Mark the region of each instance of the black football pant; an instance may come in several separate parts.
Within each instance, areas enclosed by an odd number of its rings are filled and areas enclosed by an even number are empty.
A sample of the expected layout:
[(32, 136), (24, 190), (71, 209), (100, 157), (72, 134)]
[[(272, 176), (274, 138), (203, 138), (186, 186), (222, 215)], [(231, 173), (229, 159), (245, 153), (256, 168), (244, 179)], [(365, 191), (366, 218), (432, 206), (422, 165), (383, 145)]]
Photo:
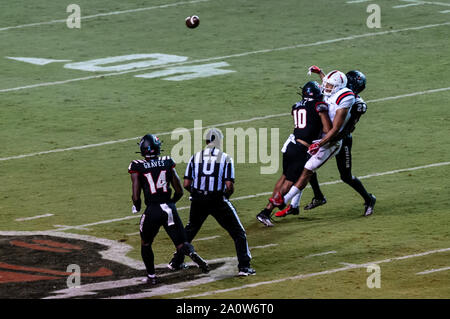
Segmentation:
[[(370, 203), (371, 198), (361, 182), (357, 177), (353, 176), (351, 171), (352, 165), (352, 158), (351, 154), (352, 142), (352, 136), (350, 135), (344, 138), (343, 137), (342, 146), (340, 152), (336, 156), (336, 161), (337, 165), (340, 175), (341, 180), (350, 186), (362, 196), (366, 204)], [(314, 173), (310, 180), (310, 184), (312, 188), (316, 199), (323, 199), (324, 196), (320, 189), (316, 173)]]
[[(234, 241), (238, 262), (238, 267), (241, 268), (250, 267), (251, 255), (249, 249), (245, 230), (241, 223), (234, 206), (226, 199), (215, 200), (193, 199), (191, 203), (189, 221), (185, 228), (187, 241), (190, 243), (194, 238), (209, 215), (211, 215), (216, 219), (220, 226), (224, 228), (230, 235)], [(182, 264), (184, 260), (184, 255), (177, 251), (172, 260), (176, 265)]]
[(182, 255), (186, 254), (188, 255), (195, 250), (191, 245), (186, 242), (186, 236), (182, 222), (178, 214), (174, 203), (152, 203), (147, 207), (140, 220), (140, 233), (142, 241), (141, 250), (141, 255), (148, 274), (155, 274), (154, 259), (154, 254), (152, 248), (152, 244), (162, 225), (176, 247), (184, 244), (179, 251)]

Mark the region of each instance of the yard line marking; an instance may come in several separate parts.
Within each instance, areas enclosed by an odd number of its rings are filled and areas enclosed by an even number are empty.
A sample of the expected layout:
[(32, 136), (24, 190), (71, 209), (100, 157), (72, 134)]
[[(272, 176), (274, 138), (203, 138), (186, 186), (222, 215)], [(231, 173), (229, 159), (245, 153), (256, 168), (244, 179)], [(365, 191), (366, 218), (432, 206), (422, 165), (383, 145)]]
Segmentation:
[(194, 241), (192, 242), (199, 241), (203, 241), (215, 239), (221, 237), (220, 235), (216, 235), (216, 236), (205, 237), (192, 240)]
[(22, 218), (18, 218), (14, 220), (16, 221), (25, 221), (37, 219), (42, 218), (53, 216), (55, 214), (45, 214), (43, 215), (39, 215), (31, 217)]
[(249, 249), (255, 249), (266, 248), (271, 247), (278, 246), (278, 244), (266, 244), (268, 245), (257, 246), (249, 247)]
[[(98, 143), (79, 146), (70, 147), (32, 153), (0, 158), (0, 161), (4, 161), (16, 159), (20, 159), (30, 157), (68, 151), (85, 149), (113, 144), (127, 142), (134, 140), (139, 140), (142, 136), (137, 136), (139, 137), (128, 138)], [(232, 121), (201, 127), (203, 129), (215, 127), (220, 127), (237, 124), (246, 123), (260, 120), (264, 120), (278, 117), (289, 116), (292, 114), (290, 113), (279, 113), (270, 115), (255, 117), (249, 119)], [(450, 90), (450, 86), (445, 88), (433, 89), (429, 90), (410, 93), (397, 96), (388, 97), (370, 100), (366, 101), (366, 103), (375, 103), (390, 100), (401, 99), (399, 98), (409, 97), (426, 94), (446, 91)], [(172, 130), (171, 132), (165, 132), (155, 133), (155, 135), (160, 136), (168, 135), (172, 134)], [(194, 131), (194, 127), (187, 130), (190, 131)], [(256, 196), (254, 195), (248, 195), (251, 196)]]
[(246, 56), (256, 54), (273, 52), (321, 45), (363, 38), (409, 31), (418, 30), (449, 25), (450, 21), (445, 23), (425, 25), (416, 27), (411, 27), (400, 29), (355, 35), (335, 39), (320, 41), (312, 43), (302, 44), (277, 48), (257, 50), (223, 56), (200, 59), (174, 63), (163, 65), (159, 65), (143, 68), (134, 69), (125, 71), (96, 75), (59, 81), (38, 83), (36, 84), (12, 88), (0, 89), (0, 93), (12, 92), (27, 89), (50, 86), (70, 83), (74, 82), (120, 75), (145, 71), (147, 70), (158, 69), (188, 64), (208, 62), (210, 61), (221, 60)]
[(353, 1), (349, 1), (345, 2), (348, 4), (359, 3), (370, 1), (371, 0), (354, 0)]
[(413, 3), (402, 5), (393, 6), (393, 8), (403, 8), (413, 6), (423, 5), (427, 3), (424, 2), (416, 2), (418, 3)]
[(350, 265), (345, 267), (332, 269), (314, 273), (304, 274), (268, 281), (264, 281), (231, 288), (212, 291), (207, 292), (188, 296), (184, 296), (176, 299), (195, 298), (202, 297), (239, 290), (247, 288), (252, 288), (260, 286), (284, 282), (290, 280), (299, 280), (322, 275), (326, 275), (339, 272), (350, 270), (350, 269), (365, 268), (369, 265), (377, 264), (382, 263), (387, 263), (398, 260), (402, 260), (412, 258), (423, 256), (431, 254), (445, 252), (450, 251), (450, 248), (446, 248), (444, 249), (439, 249), (416, 254), (409, 255), (400, 257), (396, 257), (387, 259), (380, 261), (366, 263), (362, 264), (358, 264)]
[[(423, 169), (427, 168), (443, 166), (450, 165), (450, 162), (440, 162), (442, 163), (437, 163), (409, 168), (395, 170), (384, 172), (371, 174), (359, 177), (359, 179), (365, 179), (373, 177), (377, 177), (387, 175)], [(127, 216), (125, 217), (95, 222), (83, 225), (69, 226), (65, 226), (61, 228), (50, 230), (47, 232), (59, 232), (71, 229), (82, 229), (86, 227), (126, 220), (136, 218), (140, 218), (140, 215), (136, 214), (136, 215)], [(266, 192), (253, 195), (247, 195), (231, 199), (229, 200), (234, 201), (270, 195), (273, 193), (271, 192)], [(342, 183), (342, 180), (336, 180), (334, 181), (320, 183), (320, 186), (327, 185), (332, 185)], [(183, 207), (177, 208), (178, 211), (190, 208), (188, 205)], [(309, 184), (307, 187), (310, 188)]]
[(443, 10), (445, 11), (440, 11), (440, 13), (449, 13), (450, 11), (450, 10)]
[(450, 270), (450, 267), (446, 267), (438, 269), (433, 269), (420, 272), (416, 273), (416, 275), (420, 275), (429, 274), (431, 273), (443, 271)]
[(308, 258), (313, 257), (326, 255), (331, 254), (335, 254), (338, 252), (334, 251), (329, 251), (327, 252), (319, 253), (306, 256), (305, 258)]
[[(101, 17), (131, 13), (146, 11), (151, 10), (178, 6), (180, 5), (191, 4), (210, 1), (211, 0), (194, 0), (192, 1), (186, 1), (156, 6), (139, 8), (126, 10), (109, 12), (96, 14), (92, 15), (82, 16), (79, 18), (82, 20), (86, 20)], [(44, 25), (48, 25), (60, 23), (66, 23), (67, 18), (63, 19), (58, 19), (44, 22), (40, 22), (20, 25), (14, 26), (4, 27), (0, 28), (0, 32), (9, 30), (16, 29), (31, 27)]]

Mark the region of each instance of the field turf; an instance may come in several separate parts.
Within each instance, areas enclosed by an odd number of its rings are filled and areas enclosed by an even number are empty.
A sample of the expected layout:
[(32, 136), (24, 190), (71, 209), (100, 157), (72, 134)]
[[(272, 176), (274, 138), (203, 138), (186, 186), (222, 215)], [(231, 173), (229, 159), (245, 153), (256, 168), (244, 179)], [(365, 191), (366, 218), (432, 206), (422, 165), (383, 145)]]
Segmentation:
[[(450, 161), (450, 110), (449, 13), (440, 12), (448, 9), (444, 2), (396, 8), (409, 2), (381, 0), (375, 2), (381, 7), (381, 28), (369, 29), (366, 24), (368, 3), (349, 3), (345, 0), (327, 1), (212, 0), (177, 3), (169, 0), (147, 1), (77, 0), (82, 16), (106, 15), (82, 19), (80, 29), (69, 29), (64, 22), (40, 23), (67, 18), (66, 7), (74, 1), (18, 0), (0, 4), (0, 197), (0, 237), (17, 232), (58, 231), (109, 239), (133, 247), (126, 255), (140, 263), (139, 216), (131, 216), (131, 185), (127, 167), (131, 160), (139, 158), (137, 141), (146, 133), (160, 133), (165, 156), (177, 142), (169, 134), (176, 128), (194, 128), (194, 120), (202, 120), (203, 126), (216, 125), (224, 132), (229, 128), (278, 129), (275, 146), (266, 151), (279, 154), (276, 174), (261, 174), (262, 163), (236, 163), (235, 206), (246, 231), (257, 275), (247, 278), (229, 277), (149, 297), (162, 298), (194, 297), (203, 298), (450, 298), (449, 258), (450, 254)], [(299, 99), (298, 87), (316, 77), (307, 75), (308, 66), (316, 64), (326, 71), (359, 69), (367, 75), (367, 89), (361, 94), (368, 103), (368, 111), (362, 118), (353, 135), (353, 172), (377, 198), (374, 216), (363, 218), (363, 200), (351, 188), (340, 181), (334, 159), (319, 170), (319, 178), (328, 203), (317, 209), (275, 220), (275, 228), (265, 228), (254, 217), (266, 204), (268, 195), (257, 195), (270, 192), (281, 171), (281, 146), (292, 130), (291, 105)], [(220, 69), (235, 71), (226, 74), (181, 81), (169, 81), (161, 77), (149, 79), (134, 76), (168, 69), (166, 65), (123, 71), (87, 71), (64, 68), (66, 61), (39, 65), (14, 60), (7, 57), (31, 57), (79, 62), (109, 57), (157, 53), (187, 57), (186, 61), (168, 67), (177, 67), (226, 62)], [(211, 216), (198, 234), (197, 238), (218, 237), (193, 243), (198, 252), (208, 260), (235, 256), (234, 243)], [(170, 260), (174, 247), (162, 228), (154, 243), (155, 264), (164, 264)], [(368, 288), (366, 266), (338, 270), (349, 264), (365, 264), (390, 259), (381, 264), (381, 288)], [(177, 205), (183, 222), (187, 224), (189, 199), (187, 193)], [(201, 22), (197, 29), (186, 29), (184, 18), (197, 13)], [(302, 197), (301, 208), (314, 196), (308, 187)], [(176, 169), (182, 176), (187, 163), (179, 162)], [(26, 220), (21, 219), (46, 214), (53, 216)], [(1, 296), (15, 298), (4, 291), (0, 282)], [(121, 11), (149, 7), (153, 9), (128, 12)], [(68, 265), (55, 265), (55, 269), (64, 270)], [(0, 249), (0, 262), (6, 258)], [(441, 271), (417, 274), (432, 269)]]

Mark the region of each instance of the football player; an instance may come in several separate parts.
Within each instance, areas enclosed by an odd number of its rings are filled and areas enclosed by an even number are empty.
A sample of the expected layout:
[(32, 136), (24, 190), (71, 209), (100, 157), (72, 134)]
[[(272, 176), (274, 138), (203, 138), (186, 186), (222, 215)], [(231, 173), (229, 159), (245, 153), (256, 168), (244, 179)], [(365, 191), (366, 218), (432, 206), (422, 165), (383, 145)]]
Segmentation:
[[(168, 156), (160, 157), (161, 142), (157, 136), (146, 134), (140, 141), (140, 154), (145, 158), (142, 160), (133, 160), (128, 167), (128, 171), (131, 175), (132, 187), (132, 202), (133, 200), (132, 212), (137, 214), (141, 209), (141, 202), (140, 195), (142, 190), (144, 194), (146, 208), (140, 219), (141, 254), (147, 273), (146, 281), (153, 285), (159, 283), (155, 273), (154, 260), (154, 254), (152, 248), (153, 241), (162, 225), (178, 251), (188, 256), (205, 272), (209, 272), (209, 266), (195, 251), (193, 246), (186, 241), (186, 236), (182, 222), (177, 212), (175, 204), (183, 195), (183, 190), (180, 180), (176, 171), (174, 161)], [(174, 189), (174, 194), (171, 198), (171, 185)]]
[[(373, 194), (369, 194), (359, 179), (353, 175), (351, 171), (352, 165), (352, 157), (351, 153), (352, 145), (352, 133), (361, 116), (367, 111), (367, 106), (363, 99), (358, 95), (366, 88), (366, 78), (364, 74), (357, 70), (352, 70), (347, 73), (347, 88), (351, 89), (356, 96), (355, 104), (351, 108), (349, 121), (337, 138), (342, 137), (342, 147), (340, 151), (336, 156), (336, 161), (338, 169), (340, 173), (341, 180), (347, 184), (360, 194), (364, 201), (364, 216), (369, 216), (373, 214), (376, 198)], [(308, 210), (326, 203), (326, 199), (320, 189), (316, 173), (314, 174), (309, 182), (314, 192), (314, 197), (311, 202), (303, 209)], [(309, 69), (309, 73), (317, 73), (322, 79), (325, 75), (319, 67), (312, 65)]]
[[(343, 130), (350, 118), (350, 109), (355, 101), (355, 96), (353, 92), (346, 87), (347, 83), (347, 78), (345, 74), (337, 70), (333, 70), (323, 77), (322, 88), (322, 92), (324, 96), (324, 100), (328, 105), (328, 114), (333, 126), (325, 135), (325, 132), (320, 140), (316, 140), (309, 146), (308, 152), (312, 156), (306, 163), (300, 177), (290, 189), (288, 193), (282, 197), (280, 193), (270, 199), (271, 202), (274, 206), (282, 208), (296, 196), (301, 193), (308, 183), (314, 172), (327, 162), (327, 161), (338, 153), (342, 145), (342, 139), (338, 138), (339, 133)], [(280, 212), (280, 215), (289, 210), (289, 206)]]
[[(291, 112), (294, 122), (294, 131), (287, 139), (282, 149), (283, 157), (283, 172), (274, 189), (272, 197), (284, 195), (298, 179), (309, 156), (307, 152), (312, 142), (321, 136), (322, 132), (328, 132), (331, 128), (331, 122), (328, 113), (328, 105), (322, 101), (322, 95), (320, 87), (317, 82), (310, 81), (305, 84), (302, 89), (302, 100), (293, 105)], [(270, 200), (267, 205), (257, 216), (257, 220), (269, 227), (273, 226), (270, 217), (274, 206)], [(282, 216), (289, 214), (298, 215), (299, 210), (300, 194), (291, 201), (291, 209)]]

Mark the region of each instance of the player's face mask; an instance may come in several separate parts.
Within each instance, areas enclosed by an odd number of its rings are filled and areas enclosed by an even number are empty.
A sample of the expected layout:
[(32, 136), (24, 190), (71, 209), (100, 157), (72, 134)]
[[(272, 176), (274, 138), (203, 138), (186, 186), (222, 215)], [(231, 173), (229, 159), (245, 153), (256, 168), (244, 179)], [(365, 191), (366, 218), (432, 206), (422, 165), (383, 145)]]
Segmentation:
[(322, 87), (323, 93), (324, 95), (329, 96), (333, 93), (335, 86), (333, 84), (326, 82)]

